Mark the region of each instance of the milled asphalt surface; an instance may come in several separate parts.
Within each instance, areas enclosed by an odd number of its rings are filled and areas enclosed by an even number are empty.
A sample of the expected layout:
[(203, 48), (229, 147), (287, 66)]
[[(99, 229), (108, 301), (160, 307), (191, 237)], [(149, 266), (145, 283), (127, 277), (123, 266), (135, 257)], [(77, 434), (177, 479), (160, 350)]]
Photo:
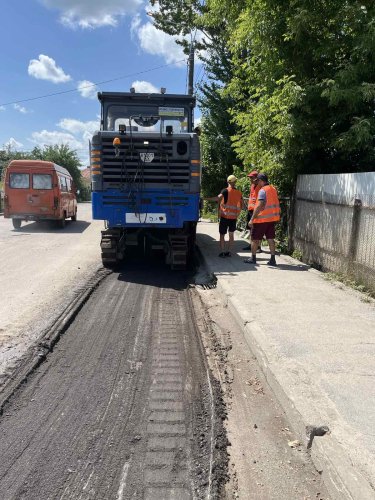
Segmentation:
[(375, 304), (361, 301), (361, 295), (345, 287), (325, 281), (322, 274), (288, 257), (278, 257), (278, 268), (271, 268), (266, 265), (268, 253), (259, 254), (257, 266), (246, 265), (242, 260), (250, 255), (242, 251), (245, 241), (236, 233), (235, 250), (237, 255), (224, 259), (218, 257), (218, 227), (216, 223), (202, 222), (198, 226), (198, 243), (209, 271), (217, 277), (217, 288), (242, 330), (244, 337), (258, 361), (268, 381), (287, 414), (294, 428), (307, 446), (306, 427), (328, 426), (330, 430), (326, 435), (314, 438), (311, 449), (312, 460), (321, 472), (333, 498), (367, 500), (375, 498), (375, 358)]
[[(214, 389), (210, 385), (209, 379), (196, 329), (186, 280), (183, 273), (172, 273), (166, 266), (133, 262), (105, 278), (88, 300), (48, 357), (16, 392), (6, 405), (0, 420), (0, 496), (1, 500), (100, 499), (186, 500), (190, 499), (219, 498), (220, 485), (225, 479), (226, 440), (213, 435), (222, 432), (222, 416), (213, 410)], [(220, 459), (220, 445), (224, 454)]]

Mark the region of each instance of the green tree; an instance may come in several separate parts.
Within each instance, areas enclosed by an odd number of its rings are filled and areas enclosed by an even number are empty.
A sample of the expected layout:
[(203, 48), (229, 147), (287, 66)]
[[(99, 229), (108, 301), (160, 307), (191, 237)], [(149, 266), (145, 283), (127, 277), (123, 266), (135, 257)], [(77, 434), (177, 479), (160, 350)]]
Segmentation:
[(80, 169), (81, 164), (76, 151), (71, 149), (68, 145), (64, 144), (54, 145), (44, 146), (44, 148), (37, 147), (32, 150), (31, 155), (32, 159), (38, 159), (53, 162), (67, 169), (71, 175), (76, 186), (80, 191), (83, 187)]
[(326, 0), (309, 1), (305, 0), (248, 0), (238, 19), (229, 41), (233, 56), (234, 76), (227, 89), (236, 101), (231, 110), (232, 117), (238, 124), (238, 133), (233, 136), (233, 143), (238, 156), (246, 163), (254, 163), (272, 174), (277, 184), (288, 191), (298, 173), (345, 172), (368, 169), (374, 158), (374, 142), (375, 118), (374, 111), (375, 69), (374, 46), (375, 34), (373, 2)]
[[(159, 10), (152, 14), (156, 27), (178, 37), (187, 54), (190, 42), (198, 39), (207, 79), (203, 84), (198, 85), (198, 97), (203, 114), (202, 155), (206, 167), (203, 179), (203, 189), (208, 193), (217, 192), (218, 185), (234, 166), (237, 175), (250, 168), (256, 167), (271, 174), (272, 181), (285, 193), (290, 191), (299, 173), (323, 173), (371, 170), (375, 157), (375, 109), (375, 3), (371, 0), (267, 0), (151, 0), (152, 5), (158, 4)], [(198, 30), (203, 33), (204, 38), (194, 36)]]
[(202, 183), (203, 194), (211, 195), (216, 194), (225, 184), (226, 177), (233, 172), (233, 166), (238, 165), (239, 161), (232, 146), (231, 138), (236, 132), (236, 123), (231, 121), (229, 110), (233, 104), (231, 96), (224, 93), (224, 89), (233, 76), (231, 58), (228, 43), (228, 38), (232, 26), (245, 1), (241, 0), (226, 2), (215, 0), (200, 1), (196, 0), (150, 0), (151, 5), (158, 5), (158, 11), (151, 13), (157, 28), (171, 35), (178, 37), (177, 42), (184, 47), (185, 54), (189, 53), (192, 43), (204, 66), (204, 73), (208, 78), (202, 78), (196, 85), (197, 96), (202, 115), (202, 130), (201, 141), (202, 161), (204, 168)]
[(16, 159), (26, 159), (30, 156), (26, 153), (14, 151), (10, 148), (12, 147), (8, 146), (1, 150), (0, 151), (0, 188), (2, 187), (2, 183), (4, 172), (5, 174), (5, 169), (10, 161)]

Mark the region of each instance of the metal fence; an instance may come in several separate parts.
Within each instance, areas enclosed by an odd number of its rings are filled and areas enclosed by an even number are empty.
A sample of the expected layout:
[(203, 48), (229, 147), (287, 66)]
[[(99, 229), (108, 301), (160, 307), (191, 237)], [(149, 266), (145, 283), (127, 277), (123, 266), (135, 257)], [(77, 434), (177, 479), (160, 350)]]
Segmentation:
[(343, 173), (335, 181), (331, 178), (324, 186), (324, 179), (321, 191), (316, 189), (316, 178), (311, 184), (309, 190), (305, 179), (297, 185), (297, 189), (293, 205), (293, 215), (291, 227), (291, 239), (293, 247), (301, 253), (303, 261), (312, 265), (316, 268), (341, 274), (362, 284), (375, 293), (375, 195), (366, 193), (359, 194), (350, 192), (350, 176), (355, 174), (347, 174), (345, 189), (337, 185), (342, 181)]

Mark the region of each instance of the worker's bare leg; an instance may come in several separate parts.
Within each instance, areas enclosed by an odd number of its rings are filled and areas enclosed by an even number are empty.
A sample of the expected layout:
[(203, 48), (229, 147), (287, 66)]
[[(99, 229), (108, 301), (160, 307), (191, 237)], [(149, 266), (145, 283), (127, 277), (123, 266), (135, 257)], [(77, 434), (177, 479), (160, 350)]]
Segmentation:
[(226, 250), (232, 253), (233, 252), (234, 242), (234, 232), (229, 232), (229, 235), (228, 250)]
[(271, 256), (275, 256), (275, 240), (273, 239), (269, 239), (267, 240), (268, 242)]
[(251, 247), (252, 257), (254, 261), (256, 258), (256, 253), (259, 246), (259, 240), (252, 240), (251, 243)]
[(220, 235), (220, 252), (225, 252), (225, 235), (221, 234)]
[(266, 241), (268, 241), (271, 257), (269, 263), (268, 261), (268, 265), (276, 265), (275, 254), (275, 240), (273, 239), (269, 239)]

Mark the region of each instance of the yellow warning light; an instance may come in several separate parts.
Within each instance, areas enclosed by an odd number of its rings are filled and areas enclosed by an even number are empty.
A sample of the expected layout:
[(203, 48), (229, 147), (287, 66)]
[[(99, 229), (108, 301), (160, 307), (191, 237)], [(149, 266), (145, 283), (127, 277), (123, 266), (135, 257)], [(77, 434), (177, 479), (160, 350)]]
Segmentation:
[(120, 146), (121, 142), (121, 141), (119, 137), (115, 137), (113, 140), (113, 146)]

